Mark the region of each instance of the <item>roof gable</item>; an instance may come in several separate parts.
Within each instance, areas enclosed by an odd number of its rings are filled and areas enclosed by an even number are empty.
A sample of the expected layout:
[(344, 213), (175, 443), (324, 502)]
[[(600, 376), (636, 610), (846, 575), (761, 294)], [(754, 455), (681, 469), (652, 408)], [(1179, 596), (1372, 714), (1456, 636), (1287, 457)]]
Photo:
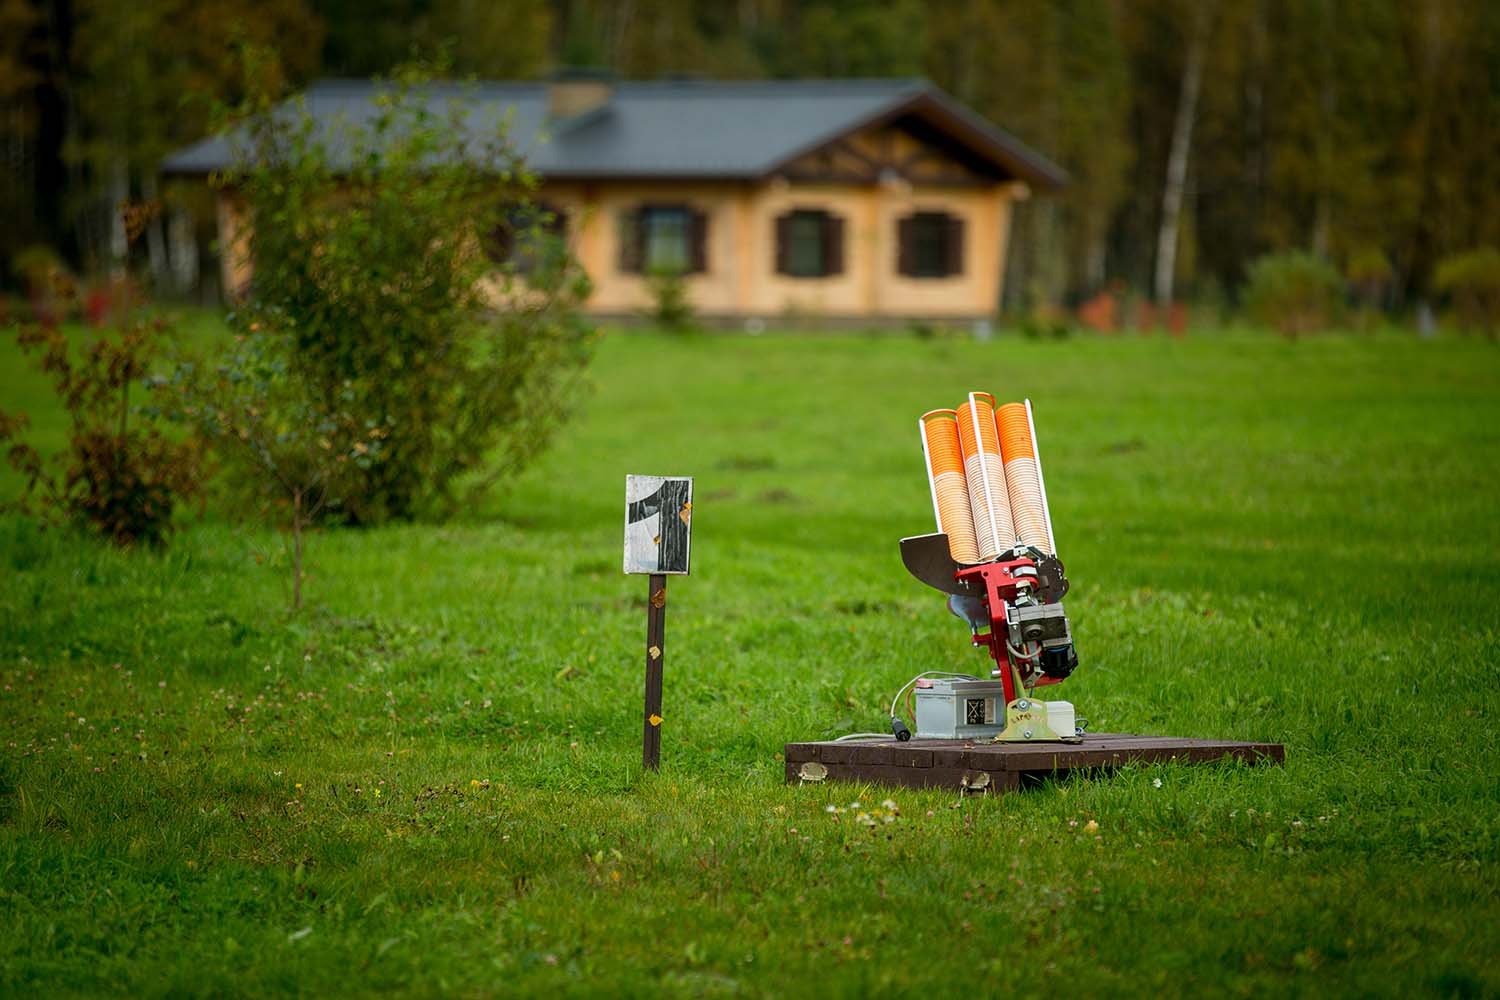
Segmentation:
[[(423, 90), (424, 98), (438, 110), (457, 100), (466, 106), (466, 126), (477, 136), (508, 122), (510, 140), (539, 175), (560, 178), (691, 178), (756, 179), (771, 176), (802, 156), (876, 124), (905, 119), (923, 122), (997, 177), (1014, 177), (1046, 191), (1061, 186), (1067, 177), (1059, 168), (922, 80), (727, 81), (618, 82), (608, 104), (570, 119), (550, 120), (546, 83), (431, 84)], [(305, 93), (306, 108), (336, 147), (339, 122), (357, 125), (372, 118), (380, 84), (364, 81), (320, 81)], [(228, 168), (234, 163), (233, 140), (219, 135), (172, 154), (163, 165), (167, 173), (193, 174)]]

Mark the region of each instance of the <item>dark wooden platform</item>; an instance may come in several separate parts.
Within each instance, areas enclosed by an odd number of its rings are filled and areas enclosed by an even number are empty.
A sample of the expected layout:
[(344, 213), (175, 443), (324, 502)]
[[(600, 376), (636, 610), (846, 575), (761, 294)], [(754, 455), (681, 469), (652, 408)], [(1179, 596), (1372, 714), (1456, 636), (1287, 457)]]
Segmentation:
[[(785, 746), (786, 779), (792, 783), (808, 780), (833, 780), (867, 782), (910, 787), (970, 788), (1000, 792), (1017, 789), (1025, 782), (1073, 771), (1107, 771), (1130, 763), (1207, 763), (1231, 758), (1251, 763), (1284, 761), (1284, 747), (1280, 744), (1116, 734), (1090, 734), (1080, 743), (993, 743), (957, 740), (912, 740), (904, 743), (888, 740), (792, 743)], [(804, 769), (807, 764), (822, 765), (823, 775), (816, 766)]]

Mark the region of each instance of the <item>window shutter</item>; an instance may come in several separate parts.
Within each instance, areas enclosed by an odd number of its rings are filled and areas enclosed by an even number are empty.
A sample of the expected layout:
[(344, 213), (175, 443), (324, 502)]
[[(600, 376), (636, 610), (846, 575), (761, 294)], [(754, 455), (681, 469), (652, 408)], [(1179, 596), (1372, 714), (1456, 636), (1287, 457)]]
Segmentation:
[(707, 252), (707, 217), (705, 213), (690, 208), (689, 213), (689, 273), (704, 273), (708, 271)]
[(946, 217), (946, 274), (950, 276), (961, 275), (964, 271), (964, 219), (951, 215)]
[(544, 232), (557, 236), (566, 236), (568, 228), (568, 216), (565, 211), (545, 202), (539, 202), (538, 207), (538, 213), (542, 223), (541, 227)]
[(915, 217), (908, 216), (898, 220), (897, 241), (897, 270), (900, 275), (911, 276), (915, 271), (914, 252), (914, 243)]
[(619, 257), (619, 270), (623, 273), (640, 273), (643, 268), (645, 236), (641, 213), (637, 208), (620, 211), (618, 225)]
[(823, 271), (825, 276), (841, 275), (844, 270), (844, 219), (840, 216), (828, 214), (823, 217)]
[(792, 213), (786, 213), (774, 219), (774, 263), (775, 273), (784, 275), (790, 273), (790, 251), (792, 220)]

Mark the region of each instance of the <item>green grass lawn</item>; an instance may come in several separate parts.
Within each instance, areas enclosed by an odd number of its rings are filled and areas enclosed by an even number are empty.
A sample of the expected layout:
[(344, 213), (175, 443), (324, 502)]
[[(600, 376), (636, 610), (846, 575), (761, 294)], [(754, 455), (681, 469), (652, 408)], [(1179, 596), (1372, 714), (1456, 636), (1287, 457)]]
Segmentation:
[[(451, 524), (323, 533), (311, 540), (310, 608), (292, 618), (279, 536), (215, 519), (189, 522), (166, 554), (122, 553), (11, 518), (0, 531), (0, 993), (515, 993), (653, 995), (1495, 995), (1500, 989), (1500, 691), (1500, 350), (1478, 342), (1335, 338), (1289, 344), (1267, 337), (992, 342), (854, 337), (683, 338), (608, 336), (570, 428), (509, 494)], [(962, 625), (900, 567), (896, 539), (932, 525), (915, 417), (974, 388), (1034, 399), (1058, 546), (1075, 586), (1067, 602), (1083, 666), (1061, 689), (1096, 730), (1284, 741), (1286, 767), (1149, 767), (989, 799), (845, 785), (784, 785), (782, 744), (884, 726), (883, 701), (916, 671), (983, 669)], [(639, 760), (645, 581), (619, 573), (623, 477), (628, 472), (695, 475), (693, 576), (670, 584), (662, 773), (643, 776)], [(32, 410), (42, 440), (61, 442), (61, 422), (8, 343), (0, 351), (4, 406)], [(890, 797), (901, 817), (870, 830), (826, 808)]]

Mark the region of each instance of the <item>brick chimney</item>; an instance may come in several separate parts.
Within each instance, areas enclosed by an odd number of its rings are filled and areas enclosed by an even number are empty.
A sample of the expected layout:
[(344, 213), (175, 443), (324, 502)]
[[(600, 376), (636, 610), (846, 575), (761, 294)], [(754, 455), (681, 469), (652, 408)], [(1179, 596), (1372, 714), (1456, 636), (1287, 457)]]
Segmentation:
[(572, 118), (608, 104), (613, 95), (614, 83), (612, 75), (603, 70), (577, 69), (564, 69), (555, 74), (549, 82), (547, 91), (549, 117), (553, 119)]

